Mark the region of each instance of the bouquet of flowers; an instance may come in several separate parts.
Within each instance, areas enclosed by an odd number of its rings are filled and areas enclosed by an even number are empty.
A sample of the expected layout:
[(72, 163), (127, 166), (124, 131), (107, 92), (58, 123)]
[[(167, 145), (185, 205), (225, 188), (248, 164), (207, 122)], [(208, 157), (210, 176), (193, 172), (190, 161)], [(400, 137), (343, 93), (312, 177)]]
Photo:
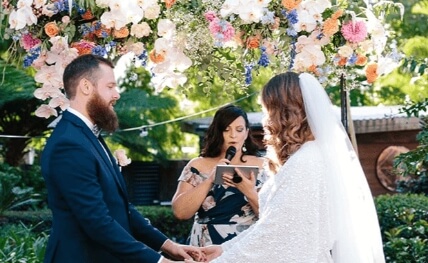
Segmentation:
[[(210, 83), (221, 81), (231, 88), (244, 88), (250, 84), (257, 68), (269, 68), (275, 73), (291, 70), (298, 72), (313, 72), (323, 84), (334, 83), (343, 72), (352, 79), (354, 74), (365, 75), (368, 83), (375, 81), (378, 76), (389, 73), (397, 64), (400, 57), (392, 45), (387, 45), (389, 34), (385, 27), (381, 11), (384, 1), (366, 1), (290, 0), (275, 1), (271, 0), (133, 0), (3, 0), (2, 11), (8, 20), (8, 27), (4, 36), (14, 39), (11, 54), (24, 53), (23, 66), (35, 68), (35, 79), (41, 86), (33, 93), (37, 98), (50, 101), (36, 110), (36, 115), (47, 118), (68, 107), (68, 102), (62, 91), (62, 75), (65, 67), (71, 60), (80, 55), (90, 53), (116, 59), (125, 54), (131, 54), (136, 65), (143, 66), (151, 72), (153, 88), (160, 93), (163, 88), (188, 87), (192, 85), (205, 86), (208, 93)], [(402, 6), (389, 2), (384, 3), (398, 7)]]

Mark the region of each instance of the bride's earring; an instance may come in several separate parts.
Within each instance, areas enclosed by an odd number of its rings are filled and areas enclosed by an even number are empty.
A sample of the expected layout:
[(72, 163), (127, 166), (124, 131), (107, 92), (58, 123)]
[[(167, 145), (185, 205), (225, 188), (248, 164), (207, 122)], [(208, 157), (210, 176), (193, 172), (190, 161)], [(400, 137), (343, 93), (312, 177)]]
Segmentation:
[(245, 144), (245, 142), (242, 147), (242, 151), (244, 154), (247, 150)]

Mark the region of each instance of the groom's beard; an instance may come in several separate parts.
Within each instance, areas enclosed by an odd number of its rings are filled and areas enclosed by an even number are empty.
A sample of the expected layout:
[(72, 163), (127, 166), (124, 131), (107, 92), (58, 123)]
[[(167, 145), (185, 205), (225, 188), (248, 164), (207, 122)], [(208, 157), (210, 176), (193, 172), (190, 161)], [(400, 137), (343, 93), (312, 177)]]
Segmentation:
[(111, 109), (109, 103), (105, 102), (101, 97), (97, 91), (88, 102), (87, 109), (89, 116), (99, 128), (108, 132), (114, 132), (118, 127), (118, 120), (117, 115), (114, 110)]

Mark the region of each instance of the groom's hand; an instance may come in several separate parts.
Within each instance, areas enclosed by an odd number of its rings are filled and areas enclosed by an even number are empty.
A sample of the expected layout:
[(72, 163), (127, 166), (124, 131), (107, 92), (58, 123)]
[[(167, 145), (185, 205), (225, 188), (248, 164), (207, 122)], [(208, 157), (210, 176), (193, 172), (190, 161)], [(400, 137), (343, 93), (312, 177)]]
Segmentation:
[(167, 240), (163, 245), (161, 248), (161, 251), (167, 254), (171, 257), (176, 260), (183, 260), (185, 259), (190, 260), (201, 261), (205, 261), (205, 257), (201, 250), (201, 248), (193, 246), (185, 245), (181, 245), (170, 240)]

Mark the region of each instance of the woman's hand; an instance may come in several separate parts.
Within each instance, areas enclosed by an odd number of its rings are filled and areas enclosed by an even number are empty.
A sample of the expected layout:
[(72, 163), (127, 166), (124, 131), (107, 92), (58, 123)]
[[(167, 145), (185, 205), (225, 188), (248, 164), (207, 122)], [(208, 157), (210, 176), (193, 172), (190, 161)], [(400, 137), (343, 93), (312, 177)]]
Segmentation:
[[(256, 192), (255, 188), (256, 178), (255, 174), (251, 170), (250, 174), (250, 178), (249, 178), (241, 172), (239, 168), (235, 168), (235, 173), (237, 174), (225, 173), (224, 172), (223, 177), (224, 183), (225, 185), (237, 188), (240, 191), (246, 196), (255, 192)], [(241, 177), (241, 181), (239, 182), (234, 182), (233, 178), (237, 176)]]

